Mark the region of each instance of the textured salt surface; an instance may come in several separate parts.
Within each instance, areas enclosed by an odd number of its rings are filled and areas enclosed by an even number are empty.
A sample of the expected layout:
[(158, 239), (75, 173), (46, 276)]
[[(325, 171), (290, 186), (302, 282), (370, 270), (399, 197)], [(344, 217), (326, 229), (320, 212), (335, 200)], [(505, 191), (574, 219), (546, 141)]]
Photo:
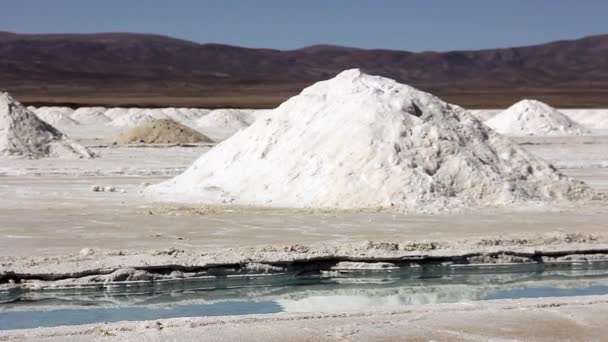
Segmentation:
[(46, 157), (59, 158), (91, 158), (93, 155), (84, 147), (76, 143), (60, 132), (55, 128), (41, 120), (33, 113), (28, 110), (6, 93), (0, 93), (0, 157), (42, 158)]
[(502, 134), (517, 136), (527, 136), (525, 135), (538, 136), (567, 135), (580, 135), (590, 133), (587, 129), (572, 120), (564, 114), (542, 102), (535, 100), (522, 100), (500, 113), (485, 122), (491, 128)]
[(343, 72), (333, 79), (317, 83), (256, 120), (250, 127), (241, 131), (206, 153), (183, 174), (171, 180), (148, 188), (146, 193), (154, 198), (171, 201), (215, 203), (284, 207), (332, 207), (337, 208), (396, 207), (418, 211), (430, 211), (476, 205), (504, 205), (517, 202), (591, 199), (595, 194), (587, 186), (562, 175), (546, 162), (533, 156), (485, 126), (460, 107), (446, 103), (434, 96), (386, 78), (371, 76), (354, 69)]

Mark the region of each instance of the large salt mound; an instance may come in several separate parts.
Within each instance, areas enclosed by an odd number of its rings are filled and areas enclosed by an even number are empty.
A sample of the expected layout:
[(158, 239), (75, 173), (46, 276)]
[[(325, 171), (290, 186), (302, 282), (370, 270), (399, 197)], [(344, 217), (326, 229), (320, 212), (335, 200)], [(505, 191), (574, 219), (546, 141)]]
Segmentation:
[(211, 140), (199, 132), (188, 127), (171, 120), (157, 120), (129, 130), (119, 135), (114, 141), (119, 144), (135, 144), (139, 143), (152, 144), (180, 144), (203, 143), (211, 143)]
[(0, 157), (42, 158), (46, 157), (69, 158), (91, 158), (92, 154), (84, 147), (74, 142), (51, 125), (38, 118), (35, 114), (28, 110), (6, 93), (0, 93)]
[(220, 109), (212, 111), (196, 121), (196, 127), (207, 136), (216, 141), (221, 141), (230, 137), (240, 130), (244, 129), (250, 125), (249, 112), (237, 109)]
[(502, 134), (514, 136), (546, 136), (569, 135), (579, 135), (589, 133), (587, 129), (573, 121), (568, 117), (554, 108), (542, 102), (535, 100), (522, 100), (485, 122), (490, 127)]
[(546, 162), (528, 153), (507, 139), (491, 130), (460, 107), (446, 103), (434, 96), (386, 78), (367, 75), (355, 69), (343, 72), (331, 80), (316, 83), (257, 120), (250, 126), (207, 152), (182, 174), (170, 180), (147, 188), (146, 194), (163, 201), (218, 203), (282, 207), (330, 207), (337, 208), (396, 207), (418, 211), (433, 211), (448, 207), (503, 205), (519, 202), (590, 199), (596, 194), (584, 184), (562, 175)]

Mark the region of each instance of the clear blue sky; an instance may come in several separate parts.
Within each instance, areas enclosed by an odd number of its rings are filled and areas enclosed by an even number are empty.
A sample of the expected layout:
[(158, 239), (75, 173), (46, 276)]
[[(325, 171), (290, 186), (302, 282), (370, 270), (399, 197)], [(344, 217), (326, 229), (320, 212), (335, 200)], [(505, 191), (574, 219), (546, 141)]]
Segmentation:
[(473, 49), (526, 45), (561, 39), (576, 38), (593, 34), (608, 33), (608, 0), (600, 0), (410, 0), (207, 0), (5, 0), (0, 13), (0, 30), (34, 33), (62, 32), (137, 32), (158, 33), (200, 42), (213, 42), (244, 46), (289, 49), (322, 43), (369, 48), (386, 48), (419, 51), (432, 50)]

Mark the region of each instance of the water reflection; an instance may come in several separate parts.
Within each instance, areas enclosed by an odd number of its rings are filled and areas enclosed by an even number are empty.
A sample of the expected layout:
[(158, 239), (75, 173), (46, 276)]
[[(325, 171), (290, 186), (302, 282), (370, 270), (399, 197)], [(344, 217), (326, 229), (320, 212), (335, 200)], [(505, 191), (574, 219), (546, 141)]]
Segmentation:
[(608, 294), (608, 264), (604, 263), (554, 266), (533, 265), (513, 267), (435, 267), (415, 268), (388, 273), (350, 273), (305, 277), (286, 276), (244, 279), (196, 280), (115, 285), (107, 288), (95, 288), (30, 291), (19, 293), (5, 293), (0, 295), (0, 329), (10, 329), (129, 320), (144, 320), (177, 317), (231, 315), (285, 312), (336, 312), (398, 308), (408, 305), (471, 301), (488, 299), (603, 294)]

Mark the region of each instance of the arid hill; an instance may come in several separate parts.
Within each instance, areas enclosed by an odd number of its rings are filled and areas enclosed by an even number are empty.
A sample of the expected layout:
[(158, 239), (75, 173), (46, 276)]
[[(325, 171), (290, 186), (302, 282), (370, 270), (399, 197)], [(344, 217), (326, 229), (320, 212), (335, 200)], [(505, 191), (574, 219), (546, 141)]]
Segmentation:
[(415, 53), (406, 51), (360, 49), (336, 46), (320, 45), (289, 51), (244, 48), (217, 44), (201, 44), (157, 35), (125, 33), (78, 34), (18, 34), (0, 31), (0, 90), (9, 90), (29, 105), (45, 103), (158, 106), (180, 105), (218, 107), (225, 106), (263, 107), (277, 104), (313, 82), (331, 77), (346, 69), (357, 67), (370, 73), (390, 77), (434, 93), (465, 106), (509, 105), (522, 97), (535, 97), (557, 106), (608, 105), (608, 35), (596, 36), (524, 47), (470, 51), (430, 52)]

